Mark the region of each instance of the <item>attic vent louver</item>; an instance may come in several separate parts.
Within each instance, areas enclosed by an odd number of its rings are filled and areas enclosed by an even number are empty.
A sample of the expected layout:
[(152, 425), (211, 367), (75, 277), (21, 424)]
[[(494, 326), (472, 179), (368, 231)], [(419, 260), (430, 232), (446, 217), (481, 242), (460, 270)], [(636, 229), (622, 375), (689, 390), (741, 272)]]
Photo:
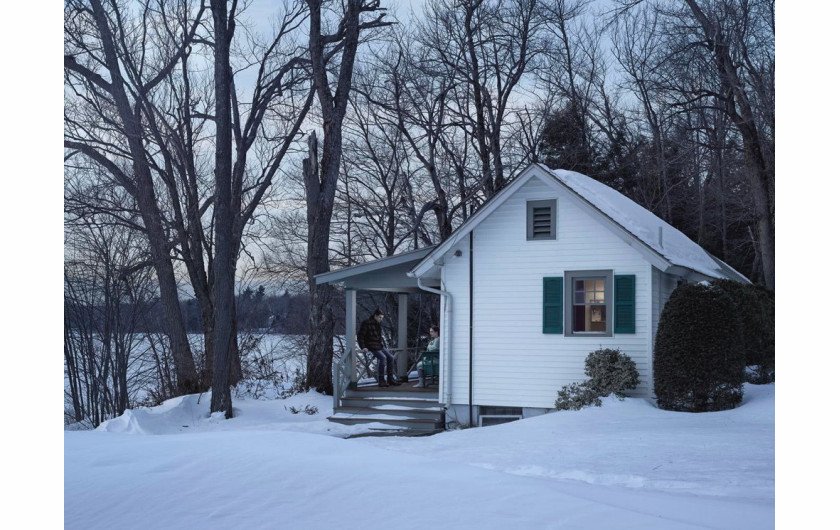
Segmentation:
[(541, 201), (528, 201), (527, 206), (527, 219), (528, 217), (527, 236), (527, 240), (551, 240), (556, 239), (555, 229), (556, 225), (556, 201), (552, 200), (543, 200)]
[(534, 209), (534, 227), (533, 229), (534, 237), (546, 237), (551, 235), (551, 208), (547, 207)]

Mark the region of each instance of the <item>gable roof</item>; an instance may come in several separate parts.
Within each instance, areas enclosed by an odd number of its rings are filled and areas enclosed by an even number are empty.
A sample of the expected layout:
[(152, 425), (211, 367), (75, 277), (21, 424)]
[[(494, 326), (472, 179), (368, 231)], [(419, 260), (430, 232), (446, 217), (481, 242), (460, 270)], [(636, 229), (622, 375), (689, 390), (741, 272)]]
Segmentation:
[(616, 190), (580, 173), (563, 170), (552, 170), (541, 164), (533, 164), (520, 173), (517, 177), (412, 269), (409, 276), (421, 276), (433, 268), (452, 247), (532, 178), (538, 178), (548, 185), (561, 188), (569, 192), (572, 198), (638, 251), (655, 266), (661, 270), (671, 270), (675, 272), (685, 269), (710, 278), (725, 278), (748, 282), (746, 278), (731, 267), (710, 254), (680, 231)]

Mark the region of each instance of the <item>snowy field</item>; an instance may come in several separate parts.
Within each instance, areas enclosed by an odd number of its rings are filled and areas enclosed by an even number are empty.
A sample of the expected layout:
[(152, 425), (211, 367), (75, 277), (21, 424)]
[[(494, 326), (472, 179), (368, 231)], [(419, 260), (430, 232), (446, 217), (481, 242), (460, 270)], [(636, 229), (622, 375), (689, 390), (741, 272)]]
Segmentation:
[[(428, 437), (365, 437), (344, 439), (361, 428), (328, 423), (332, 399), (312, 393), (271, 400), (236, 399), (234, 420), (209, 417), (209, 395), (177, 397), (156, 408), (130, 411), (92, 431), (64, 432), (64, 522), (67, 529), (283, 528), (300, 529), (360, 528), (593, 529), (769, 529), (774, 527), (775, 481), (775, 385), (746, 386), (743, 406), (731, 411), (697, 414), (661, 411), (645, 400), (608, 398), (602, 407), (555, 413), (499, 426), (446, 432)], [(319, 408), (317, 414), (293, 413), (308, 406)]]

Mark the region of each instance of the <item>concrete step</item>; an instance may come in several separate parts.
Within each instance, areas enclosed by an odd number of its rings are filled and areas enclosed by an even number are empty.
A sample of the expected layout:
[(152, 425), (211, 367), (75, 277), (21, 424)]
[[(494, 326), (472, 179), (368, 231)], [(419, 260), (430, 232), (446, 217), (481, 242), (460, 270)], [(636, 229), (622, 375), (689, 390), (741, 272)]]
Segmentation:
[(347, 425), (370, 424), (377, 424), (394, 427), (407, 430), (428, 432), (429, 431), (439, 430), (443, 428), (443, 423), (441, 419), (422, 419), (403, 416), (398, 416), (390, 414), (368, 414), (362, 415), (350, 414), (343, 412), (338, 412), (327, 418), (333, 422)]
[(444, 431), (444, 428), (437, 428), (433, 430), (424, 430), (387, 426), (383, 426), (380, 428), (372, 428), (364, 432), (357, 433), (347, 436), (347, 439), (365, 437), (382, 437), (389, 436), (412, 437), (429, 436)]
[(432, 390), (424, 389), (406, 389), (378, 388), (374, 387), (369, 389), (362, 387), (355, 389), (348, 389), (345, 394), (345, 397), (379, 398), (383, 397), (433, 401), (438, 402), (438, 391), (436, 387)]
[(401, 407), (419, 409), (425, 409), (440, 410), (441, 406), (437, 399), (427, 399), (409, 398), (386, 396), (348, 396), (341, 399), (340, 406), (359, 407), (384, 406)]
[(336, 412), (349, 415), (366, 417), (377, 416), (388, 416), (400, 418), (440, 420), (442, 416), (442, 412), (440, 408), (433, 409), (415, 408), (398, 405), (380, 404), (372, 404), (364, 406), (340, 406)]
[(327, 418), (331, 421), (348, 425), (371, 424), (370, 432), (393, 432), (426, 434), (443, 430), (443, 409), (438, 400), (439, 392), (437, 387), (420, 389), (412, 386), (417, 383), (415, 379), (397, 387), (380, 388), (375, 385), (363, 385), (347, 391), (340, 401), (340, 405), (333, 415)]

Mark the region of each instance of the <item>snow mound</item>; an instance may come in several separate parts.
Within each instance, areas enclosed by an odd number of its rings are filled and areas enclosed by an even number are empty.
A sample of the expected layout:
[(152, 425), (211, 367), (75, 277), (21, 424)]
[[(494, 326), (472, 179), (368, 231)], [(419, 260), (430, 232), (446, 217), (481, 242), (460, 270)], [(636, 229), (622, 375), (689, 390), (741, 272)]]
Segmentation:
[(353, 428), (326, 422), (326, 418), (332, 411), (332, 398), (313, 391), (297, 394), (284, 399), (248, 398), (233, 398), (234, 417), (227, 421), (221, 413), (209, 413), (211, 392), (173, 398), (155, 407), (127, 410), (120, 416), (102, 423), (96, 430), (112, 433), (151, 435), (222, 431), (251, 430), (292, 430), (318, 433), (342, 437), (365, 432), (370, 427), (360, 426)]
[(202, 394), (196, 394), (173, 398), (156, 407), (127, 410), (120, 416), (102, 423), (96, 430), (106, 432), (132, 434), (166, 434), (204, 422), (214, 421), (208, 412), (209, 402), (209, 397), (204, 395), (204, 404), (200, 404)]

